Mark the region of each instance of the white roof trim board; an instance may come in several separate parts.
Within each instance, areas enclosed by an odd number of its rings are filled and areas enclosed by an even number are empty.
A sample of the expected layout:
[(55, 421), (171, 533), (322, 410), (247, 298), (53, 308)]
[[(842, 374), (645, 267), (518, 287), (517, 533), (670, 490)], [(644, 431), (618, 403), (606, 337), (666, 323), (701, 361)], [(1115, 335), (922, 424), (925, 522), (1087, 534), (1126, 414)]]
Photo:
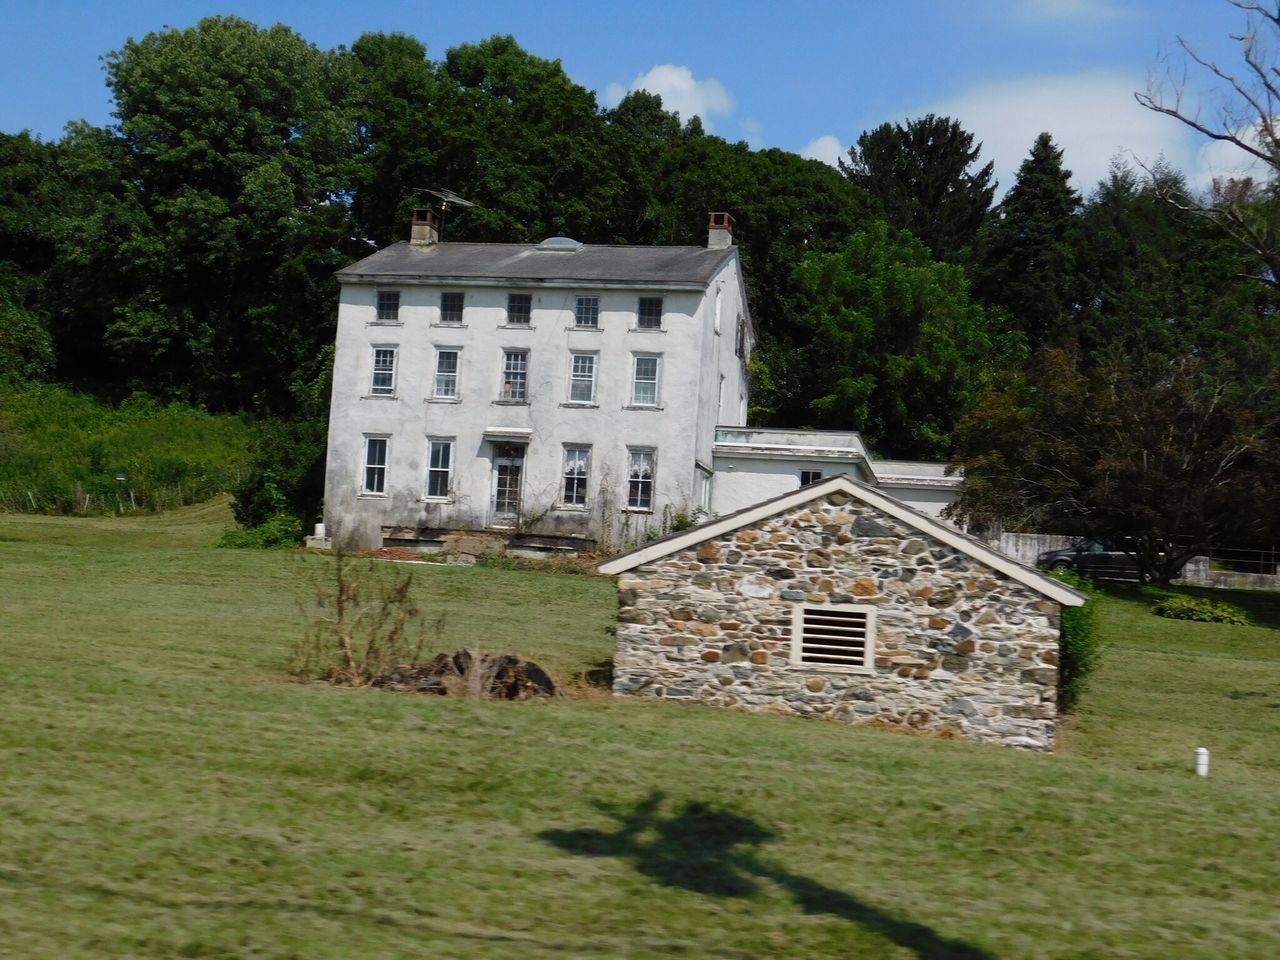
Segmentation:
[(795, 508), (835, 492), (842, 492), (949, 546), (1018, 582), (1065, 606), (1082, 606), (1087, 599), (1084, 595), (1036, 569), (1023, 564), (950, 526), (908, 506), (882, 492), (844, 475), (839, 475), (802, 488), (609, 559), (598, 566), (600, 574), (616, 575), (670, 555), (684, 549)]

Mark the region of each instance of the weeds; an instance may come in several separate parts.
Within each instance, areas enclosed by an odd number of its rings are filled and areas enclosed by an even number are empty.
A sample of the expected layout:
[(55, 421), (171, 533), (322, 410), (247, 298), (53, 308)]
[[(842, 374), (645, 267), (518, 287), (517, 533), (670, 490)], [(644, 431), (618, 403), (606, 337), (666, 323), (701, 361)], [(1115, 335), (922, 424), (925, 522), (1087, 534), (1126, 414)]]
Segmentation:
[[(373, 560), (355, 560), (340, 550), (332, 558), (329, 575), (318, 581), (305, 634), (294, 646), (289, 671), (298, 678), (327, 680), (340, 685), (366, 686), (396, 667), (419, 663), (428, 638), (412, 590), (414, 578), (412, 570), (400, 570)], [(431, 632), (439, 633), (444, 624), (442, 617), (431, 625)]]

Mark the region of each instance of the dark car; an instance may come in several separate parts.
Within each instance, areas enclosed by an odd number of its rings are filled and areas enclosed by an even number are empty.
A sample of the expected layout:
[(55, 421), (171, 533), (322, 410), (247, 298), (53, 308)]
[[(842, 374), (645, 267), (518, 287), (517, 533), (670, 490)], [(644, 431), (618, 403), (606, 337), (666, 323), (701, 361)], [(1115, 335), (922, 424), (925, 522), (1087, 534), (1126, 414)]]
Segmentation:
[(1066, 548), (1042, 552), (1037, 556), (1036, 565), (1051, 570), (1070, 569), (1094, 579), (1124, 580), (1148, 583), (1153, 579), (1151, 572), (1140, 570), (1136, 554), (1127, 553), (1123, 541), (1081, 540)]

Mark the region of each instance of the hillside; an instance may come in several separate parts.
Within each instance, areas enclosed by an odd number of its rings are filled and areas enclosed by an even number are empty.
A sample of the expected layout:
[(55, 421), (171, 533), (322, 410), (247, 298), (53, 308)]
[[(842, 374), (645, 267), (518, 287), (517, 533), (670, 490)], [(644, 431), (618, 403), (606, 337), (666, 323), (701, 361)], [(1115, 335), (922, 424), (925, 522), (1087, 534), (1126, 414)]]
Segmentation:
[[(326, 560), (277, 552), (216, 550), (207, 546), (231, 520), (218, 502), (158, 516), (119, 519), (0, 516), (0, 629), (3, 789), (0, 793), (0, 957), (627, 957), (1273, 958), (1280, 938), (1280, 876), (1273, 867), (1280, 782), (1280, 610), (1261, 599), (1253, 607), (1265, 626), (1237, 628), (1156, 620), (1136, 592), (1106, 598), (1103, 621), (1114, 646), (1058, 756), (694, 707), (593, 698), (536, 704), (461, 702), (288, 683), (282, 665), (302, 626), (298, 609)], [(614, 593), (610, 581), (514, 570), (422, 568), (418, 586), (428, 610), (445, 615), (441, 647), (466, 644), (534, 656), (563, 678), (610, 655)], [(1194, 747), (1213, 750), (1212, 777), (1191, 775)]]

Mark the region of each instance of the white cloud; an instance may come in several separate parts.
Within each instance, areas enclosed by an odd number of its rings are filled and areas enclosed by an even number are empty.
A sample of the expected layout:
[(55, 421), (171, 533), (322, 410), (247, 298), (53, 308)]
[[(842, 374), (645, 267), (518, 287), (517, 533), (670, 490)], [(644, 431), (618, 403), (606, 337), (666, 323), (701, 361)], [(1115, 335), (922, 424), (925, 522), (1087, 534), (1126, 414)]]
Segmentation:
[(1073, 173), (1073, 186), (1087, 195), (1105, 175), (1114, 156), (1130, 156), (1148, 164), (1162, 156), (1197, 180), (1195, 145), (1190, 131), (1176, 121), (1143, 108), (1134, 101), (1133, 91), (1145, 88), (1145, 77), (1110, 71), (1089, 71), (1075, 74), (1028, 76), (972, 88), (952, 98), (909, 113), (914, 118), (929, 112), (953, 117), (983, 145), (980, 160), (993, 160), (1001, 194), (1013, 184), (1016, 172), (1040, 132), (1047, 130), (1064, 153), (1064, 163)]
[[(1204, 190), (1210, 187), (1214, 179), (1242, 179), (1249, 176), (1258, 181), (1266, 181), (1271, 173), (1270, 168), (1260, 160), (1228, 142), (1208, 140), (1196, 152), (1194, 168), (1187, 173), (1194, 188)], [(1257, 141), (1256, 132), (1252, 139)]]
[(748, 117), (743, 119), (740, 123), (744, 139), (752, 149), (759, 149), (763, 144), (763, 127), (760, 121), (753, 117)]
[(832, 166), (838, 166), (838, 161), (846, 156), (846, 149), (837, 137), (828, 134), (813, 139), (800, 151), (801, 155), (806, 158), (819, 160)]
[(614, 106), (629, 92), (642, 89), (661, 96), (665, 109), (678, 113), (683, 121), (695, 115), (701, 118), (706, 129), (712, 131), (711, 117), (732, 115), (735, 100), (721, 82), (713, 77), (697, 81), (688, 67), (669, 64), (656, 65), (646, 72), (638, 75), (628, 87), (614, 82), (607, 85), (604, 92), (604, 104)]

